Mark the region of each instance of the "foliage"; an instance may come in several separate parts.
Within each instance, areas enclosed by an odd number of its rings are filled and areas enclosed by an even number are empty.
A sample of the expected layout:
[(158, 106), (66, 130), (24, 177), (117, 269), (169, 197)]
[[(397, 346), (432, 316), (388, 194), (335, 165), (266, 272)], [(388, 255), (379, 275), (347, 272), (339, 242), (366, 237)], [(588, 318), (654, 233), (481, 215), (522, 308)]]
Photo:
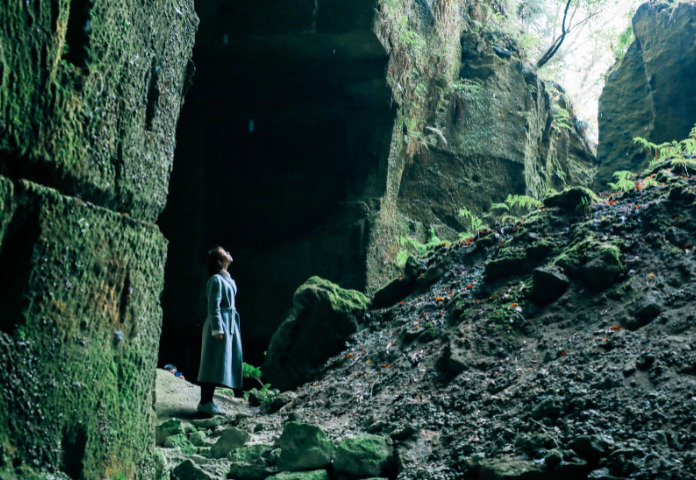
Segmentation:
[(262, 403), (267, 403), (272, 401), (280, 392), (279, 390), (272, 388), (270, 384), (262, 384), (260, 389), (253, 388), (248, 391), (244, 392), (244, 400), (249, 401), (249, 396), (253, 395)]
[(689, 138), (679, 141), (675, 140), (658, 144), (641, 137), (635, 137), (633, 140), (635, 144), (639, 145), (642, 149), (653, 153), (653, 157), (647, 169), (653, 168), (655, 164), (663, 160), (669, 160), (673, 168), (683, 168), (688, 175), (688, 168), (696, 169), (696, 139), (696, 124), (689, 133)]
[(431, 225), (428, 232), (429, 236), (429, 240), (426, 243), (422, 243), (411, 237), (399, 236), (399, 243), (406, 248), (400, 250), (397, 254), (397, 263), (401, 266), (405, 265), (408, 256), (413, 253), (421, 257), (425, 256), (436, 248), (442, 245), (447, 245), (449, 242), (441, 240), (436, 234), (433, 227)]
[(635, 38), (632, 26), (630, 23), (617, 37), (615, 42), (610, 43), (610, 47), (615, 56), (617, 60), (620, 60), (625, 54), (628, 48)]
[(557, 101), (552, 104), (552, 113), (553, 115), (552, 128), (558, 132), (559, 132), (563, 129), (571, 130), (572, 126), (570, 122), (571, 120), (571, 114), (568, 109), (562, 107)]
[(468, 226), (465, 231), (459, 234), (459, 239), (465, 239), (473, 237), (478, 237), (479, 231), (488, 228), (481, 219), (467, 208), (463, 207), (458, 212), (460, 219), (461, 217)]
[(616, 180), (616, 182), (611, 182), (608, 184), (613, 190), (618, 191), (629, 191), (634, 189), (636, 182), (630, 179), (637, 177), (634, 173), (624, 170), (613, 172), (613, 176)]
[(464, 78), (459, 80), (455, 82), (450, 85), (450, 91), (462, 94), (465, 98), (470, 99), (481, 93), (484, 87), (483, 81), (476, 79), (468, 79)]

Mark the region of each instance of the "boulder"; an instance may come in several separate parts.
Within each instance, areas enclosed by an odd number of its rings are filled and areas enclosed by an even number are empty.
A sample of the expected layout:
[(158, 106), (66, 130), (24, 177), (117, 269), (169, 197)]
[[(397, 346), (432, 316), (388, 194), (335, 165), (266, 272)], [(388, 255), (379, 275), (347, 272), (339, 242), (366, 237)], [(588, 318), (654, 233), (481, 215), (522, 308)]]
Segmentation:
[(644, 3), (636, 12), (633, 18), (634, 41), (624, 56), (608, 73), (606, 83), (599, 100), (599, 131), (598, 160), (601, 164), (597, 176), (597, 187), (604, 187), (612, 180), (612, 173), (620, 169), (641, 172), (648, 164), (653, 155), (640, 149), (633, 143), (632, 138), (639, 136), (656, 143), (685, 139), (696, 122), (696, 93), (694, 79), (696, 75), (696, 43), (684, 40), (696, 37), (696, 6), (687, 2), (671, 5), (664, 3)]
[(544, 464), (534, 462), (522, 459), (504, 457), (499, 459), (481, 462), (477, 469), (479, 480), (541, 480), (547, 477)]
[(196, 449), (191, 442), (187, 438), (186, 434), (181, 433), (167, 437), (164, 441), (162, 445), (166, 448), (178, 448), (181, 452), (183, 454), (187, 456), (193, 455), (196, 451)]
[(220, 437), (210, 451), (213, 458), (224, 458), (229, 452), (242, 446), (252, 437), (248, 432), (230, 426), (229, 428), (225, 429)]
[(329, 480), (328, 473), (324, 470), (315, 470), (313, 471), (291, 472), (283, 472), (269, 477), (265, 480)]
[(335, 284), (318, 277), (310, 277), (294, 294), (292, 308), (274, 334), (269, 345), (267, 358), (263, 365), (264, 379), (277, 388), (284, 390), (292, 389), (311, 379), (327, 359), (344, 349), (346, 338), (357, 330), (359, 316), (369, 307), (369, 300), (360, 292), (341, 288)]
[(272, 475), (276, 471), (270, 467), (263, 456), (271, 451), (271, 446), (259, 444), (247, 447), (241, 447), (234, 451), (230, 456), (231, 463), (230, 465), (229, 476), (238, 480), (262, 480)]
[(188, 459), (176, 467), (171, 473), (171, 480), (221, 480), (225, 477), (220, 477), (212, 474), (204, 470), (194, 462)]
[(577, 214), (585, 213), (585, 209), (598, 201), (598, 197), (588, 188), (580, 186), (575, 186), (567, 188), (560, 192), (545, 197), (543, 201), (544, 206), (548, 208), (557, 207), (566, 213)]
[(558, 266), (551, 266), (549, 267), (541, 267), (534, 270), (533, 277), (533, 284), (531, 294), (531, 298), (532, 302), (539, 306), (544, 306), (553, 302), (563, 295), (567, 289), (570, 282), (568, 278)]
[(367, 434), (347, 439), (337, 445), (335, 459), (333, 465), (334, 469), (339, 472), (358, 477), (366, 477), (370, 476), (377, 477), (385, 474), (389, 465), (393, 460), (393, 449), (391, 439), (375, 435)]
[(278, 469), (293, 471), (314, 469), (324, 467), (331, 463), (335, 454), (335, 447), (319, 426), (293, 422), (289, 422), (284, 426), (283, 433), (275, 445), (282, 450), (277, 463)]
[(581, 274), (583, 278), (591, 289), (599, 291), (603, 290), (614, 284), (619, 279), (623, 272), (624, 266), (619, 248), (613, 245), (607, 244), (602, 244), (592, 259), (591, 259), (582, 267)]
[(601, 457), (605, 457), (608, 453), (607, 444), (598, 436), (583, 435), (576, 438), (570, 443), (569, 447), (580, 457), (587, 460), (592, 463), (597, 463)]
[(167, 437), (178, 434), (183, 434), (184, 431), (181, 420), (177, 419), (171, 419), (156, 427), (156, 445), (160, 445), (164, 442)]

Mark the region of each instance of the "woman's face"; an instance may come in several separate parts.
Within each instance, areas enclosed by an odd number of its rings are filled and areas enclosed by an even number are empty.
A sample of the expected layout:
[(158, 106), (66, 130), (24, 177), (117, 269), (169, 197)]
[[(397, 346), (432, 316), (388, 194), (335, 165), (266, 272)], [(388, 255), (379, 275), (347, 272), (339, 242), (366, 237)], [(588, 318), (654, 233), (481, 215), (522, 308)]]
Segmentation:
[(233, 259), (230, 253), (223, 248), (219, 246), (218, 251), (218, 252), (222, 261), (224, 268), (227, 268), (233, 261)]

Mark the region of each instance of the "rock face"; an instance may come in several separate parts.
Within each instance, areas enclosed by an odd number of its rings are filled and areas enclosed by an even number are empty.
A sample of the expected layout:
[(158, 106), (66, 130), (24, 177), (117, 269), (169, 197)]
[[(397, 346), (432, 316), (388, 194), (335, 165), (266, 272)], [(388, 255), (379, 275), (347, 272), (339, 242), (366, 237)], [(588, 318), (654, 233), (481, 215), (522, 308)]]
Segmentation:
[(633, 18), (633, 28), (636, 38), (621, 61), (610, 70), (606, 84), (599, 100), (599, 136), (598, 159), (601, 164), (597, 178), (598, 186), (602, 187), (612, 180), (613, 172), (619, 170), (643, 171), (650, 159), (650, 154), (643, 152), (633, 143), (632, 138), (639, 136), (658, 143), (685, 139), (696, 122), (696, 87), (693, 80), (696, 75), (696, 46), (692, 40), (696, 35), (696, 5), (681, 3), (674, 6), (662, 3), (654, 5), (645, 4), (640, 7)]
[(559, 90), (540, 81), (515, 42), (490, 22), (484, 29), (478, 23), (490, 17), (478, 1), (415, 1), (362, 0), (349, 4), (328, 0), (294, 2), (274, 0), (271, 5), (211, 0), (197, 4), (202, 23), (194, 54), (197, 72), (180, 121), (176, 166), (172, 173), (171, 200), (159, 221), (163, 231), (172, 241), (163, 300), (164, 320), (161, 363), (174, 362), (184, 371), (196, 370), (200, 355), (181, 331), (192, 331), (204, 317), (199, 286), (205, 283), (202, 254), (220, 242), (236, 256), (232, 271), (239, 286), (238, 305), (242, 318), (246, 360), (257, 365), (291, 301), (296, 287), (315, 274), (345, 287), (373, 293), (398, 275), (399, 238), (434, 225), (443, 238), (453, 238), (462, 227), (457, 210), (466, 206), (478, 213), (512, 193), (542, 195), (546, 188), (576, 183), (589, 184), (594, 170), (594, 157)]
[(29, 478), (35, 472), (52, 471), (74, 478), (111, 478), (116, 471), (131, 479), (148, 479), (153, 475), (152, 451), (155, 432), (152, 418), (154, 371), (161, 325), (160, 298), (167, 243), (153, 222), (164, 206), (174, 147), (174, 131), (187, 80), (187, 68), (197, 21), (190, 1), (120, 2), (74, 0), (69, 2), (10, 3), (0, 8), (0, 298), (0, 476)]
[(298, 386), (312, 378), (319, 366), (330, 357), (336, 354), (343, 348), (346, 338), (357, 330), (358, 316), (366, 310), (369, 305), (368, 299), (362, 293), (352, 290), (345, 290), (332, 283), (317, 277), (311, 277), (297, 290), (293, 299), (293, 307), (274, 335), (269, 346), (267, 359), (263, 366), (264, 378), (279, 389), (289, 389)]
[(446, 95), (426, 127), (428, 150), (417, 156), (405, 169), (400, 185), (398, 207), (409, 219), (436, 226), (439, 235), (451, 238), (468, 227), (458, 213), (463, 206), (474, 212), (485, 212), (493, 203), (504, 201), (508, 194), (528, 195), (541, 199), (551, 189), (559, 190), (568, 185), (591, 185), (595, 168), (594, 152), (572, 112), (572, 106), (558, 87), (540, 79), (529, 65), (521, 60), (519, 53), (503, 55), (495, 42), (504, 42), (504, 37), (487, 42), (475, 32), (462, 37), (462, 65), (458, 80)]

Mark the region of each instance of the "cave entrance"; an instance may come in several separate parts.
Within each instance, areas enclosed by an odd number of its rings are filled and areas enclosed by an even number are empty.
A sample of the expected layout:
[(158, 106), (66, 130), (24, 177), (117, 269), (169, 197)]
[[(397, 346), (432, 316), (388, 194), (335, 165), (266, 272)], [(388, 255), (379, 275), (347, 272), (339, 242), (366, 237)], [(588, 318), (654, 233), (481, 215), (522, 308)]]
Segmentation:
[(271, 335), (291, 305), (292, 292), (311, 275), (320, 275), (348, 288), (366, 288), (366, 245), (371, 212), (384, 192), (389, 146), (394, 119), (386, 78), (387, 54), (373, 32), (374, 2), (363, 0), (349, 6), (330, 0), (276, 0), (260, 5), (223, 0), (198, 3), (197, 8), (201, 21), (193, 56), (196, 72), (179, 120), (176, 151), (167, 206), (158, 222), (169, 243), (163, 298), (163, 327), (159, 363), (175, 363), (184, 374), (194, 380), (198, 363), (201, 325), (205, 317), (204, 254), (217, 243), (230, 250), (236, 260), (230, 270), (239, 285), (237, 303), (242, 319), (242, 333), (246, 362), (259, 365)]

